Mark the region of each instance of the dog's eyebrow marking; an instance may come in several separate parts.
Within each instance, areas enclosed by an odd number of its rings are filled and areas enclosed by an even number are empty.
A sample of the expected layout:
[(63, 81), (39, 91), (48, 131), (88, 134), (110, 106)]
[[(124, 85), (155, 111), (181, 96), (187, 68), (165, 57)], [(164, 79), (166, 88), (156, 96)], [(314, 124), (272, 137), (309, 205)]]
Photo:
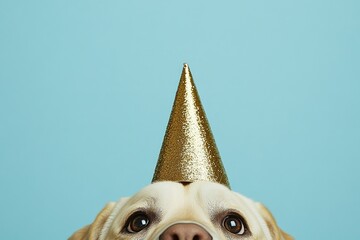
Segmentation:
[(152, 196), (145, 196), (147, 197), (142, 197), (138, 199), (134, 198), (129, 199), (129, 200), (128, 204), (132, 206), (135, 205), (139, 204), (147, 206), (151, 206), (156, 205), (157, 199), (156, 197)]
[[(133, 209), (130, 212), (130, 213), (137, 210), (137, 209), (141, 209), (145, 210), (147, 209), (151, 210), (155, 210), (157, 205), (158, 200), (157, 198), (152, 196), (149, 196), (142, 199), (139, 199), (135, 200), (135, 199), (129, 203), (129, 209)], [(129, 215), (129, 211), (127, 214)]]
[(157, 199), (157, 198), (150, 196), (148, 197), (146, 197), (144, 202), (145, 202), (146, 205), (151, 206), (156, 205)]
[(135, 208), (134, 210), (138, 209), (149, 210), (153, 212), (159, 214), (157, 215), (161, 215), (162, 209), (159, 208), (158, 203), (157, 205), (158, 200), (156, 197), (150, 196), (142, 200), (137, 202), (135, 202), (131, 205), (133, 209), (134, 206)]

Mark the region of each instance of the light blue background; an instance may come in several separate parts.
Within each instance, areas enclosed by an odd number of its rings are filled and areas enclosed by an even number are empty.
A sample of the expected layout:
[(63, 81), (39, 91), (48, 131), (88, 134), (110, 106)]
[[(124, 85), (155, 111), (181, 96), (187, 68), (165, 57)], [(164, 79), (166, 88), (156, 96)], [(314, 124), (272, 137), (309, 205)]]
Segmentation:
[(264, 203), (270, 208), (282, 228), (299, 239), (360, 239), (359, 220), (360, 206), (360, 2), (355, 0), (253, 1), (121, 1), (117, 0), (89, 1), (20, 1), (0, 0), (0, 239), (20, 240), (25, 239), (66, 239), (71, 233), (92, 220), (105, 203), (136, 192), (150, 182), (157, 159), (184, 61), (189, 63), (233, 189)]

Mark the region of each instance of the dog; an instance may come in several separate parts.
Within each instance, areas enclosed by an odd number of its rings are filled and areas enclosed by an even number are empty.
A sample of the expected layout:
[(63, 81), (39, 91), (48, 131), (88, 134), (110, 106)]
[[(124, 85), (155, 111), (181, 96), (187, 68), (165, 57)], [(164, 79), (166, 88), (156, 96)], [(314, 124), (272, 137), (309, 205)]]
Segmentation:
[(170, 181), (154, 182), (131, 197), (121, 199), (117, 202), (108, 203), (97, 216), (93, 223), (79, 230), (72, 235), (68, 240), (139, 240), (143, 239), (150, 240), (238, 240), (242, 239), (251, 240), (292, 240), (292, 237), (280, 229), (272, 215), (263, 205), (233, 191), (221, 184), (207, 181), (199, 181), (182, 183)]

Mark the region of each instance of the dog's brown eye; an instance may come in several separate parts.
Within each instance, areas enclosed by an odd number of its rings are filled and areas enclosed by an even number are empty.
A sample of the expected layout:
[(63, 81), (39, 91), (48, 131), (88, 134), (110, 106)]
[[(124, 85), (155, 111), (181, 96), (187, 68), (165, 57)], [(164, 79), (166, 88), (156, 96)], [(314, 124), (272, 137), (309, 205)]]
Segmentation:
[(129, 218), (126, 229), (129, 233), (134, 233), (139, 232), (146, 228), (149, 225), (150, 221), (148, 217), (145, 213), (135, 213)]
[(229, 215), (225, 217), (223, 221), (223, 227), (228, 231), (234, 234), (243, 235), (245, 232), (245, 228), (244, 224), (242, 220), (239, 216), (235, 215)]

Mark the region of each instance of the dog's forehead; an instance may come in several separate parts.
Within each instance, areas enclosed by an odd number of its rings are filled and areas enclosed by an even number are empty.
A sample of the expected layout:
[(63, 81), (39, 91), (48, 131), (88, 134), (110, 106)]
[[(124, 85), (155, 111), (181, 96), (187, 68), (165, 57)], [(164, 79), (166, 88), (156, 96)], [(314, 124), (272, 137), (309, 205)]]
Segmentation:
[(205, 216), (201, 221), (208, 221), (217, 214), (229, 209), (233, 209), (238, 207), (238, 202), (237, 195), (229, 189), (221, 184), (205, 181), (201, 181), (183, 184), (184, 183), (170, 182), (163, 181), (165, 182), (156, 182), (144, 188), (132, 197), (131, 197), (126, 205), (128, 206), (127, 210), (131, 212), (135, 211), (138, 209), (148, 209), (153, 212), (157, 212), (164, 219), (170, 218), (173, 220), (177, 219), (190, 220), (200, 220), (198, 216)]
[(166, 192), (169, 194), (183, 194), (187, 195), (198, 194), (207, 194), (210, 192), (217, 192), (225, 194), (232, 194), (231, 190), (221, 184), (205, 181), (192, 182), (188, 183), (183, 183), (167, 181), (163, 181), (161, 182), (156, 182), (147, 186), (138, 192), (139, 195), (157, 195)]
[(137, 193), (131, 200), (134, 202), (144, 201), (149, 202), (154, 202), (155, 205), (157, 201), (158, 202), (169, 202), (176, 201), (177, 203), (181, 202), (185, 204), (190, 201), (193, 204), (199, 203), (200, 204), (214, 202), (223, 202), (224, 199), (231, 199), (235, 197), (234, 193), (229, 189), (221, 184), (210, 182), (202, 181), (185, 184), (174, 182), (165, 182), (157, 182), (150, 185), (144, 188)]
[(203, 196), (217, 198), (226, 195), (224, 196), (232, 195), (233, 193), (230, 189), (221, 184), (216, 183), (212, 182), (201, 181), (197, 182), (190, 183), (188, 189), (189, 194), (196, 194), (200, 197), (205, 197)]
[(136, 194), (132, 197), (135, 199), (140, 199), (151, 198), (155, 200), (163, 199), (167, 199), (177, 197), (184, 195), (184, 188), (182, 184), (175, 182), (165, 181), (163, 182), (157, 182), (149, 185), (142, 189)]
[(249, 217), (255, 217), (253, 212), (256, 212), (256, 204), (250, 199), (238, 193), (232, 191), (228, 188), (220, 184), (206, 181), (199, 181), (185, 184), (174, 182), (168, 182), (164, 181), (151, 184), (141, 190), (127, 201), (125, 205), (122, 209), (127, 212), (127, 211), (131, 212), (137, 209), (149, 209), (164, 214), (172, 214), (176, 212), (181, 213), (185, 211), (197, 214), (201, 212), (209, 216), (213, 216), (222, 212), (234, 210)]
[(176, 201), (178, 202), (182, 202), (185, 196), (184, 197), (185, 190), (182, 184), (168, 181), (158, 182), (149, 185), (145, 187), (131, 197), (129, 199), (126, 205), (136, 207), (154, 208), (154, 207), (158, 208), (160, 206), (165, 206), (169, 203)]
[(189, 195), (194, 196), (196, 201), (203, 205), (205, 205), (210, 209), (224, 210), (225, 209), (239, 209), (244, 207), (247, 203), (247, 199), (241, 195), (220, 184), (211, 182), (195, 182), (190, 185), (188, 191)]

